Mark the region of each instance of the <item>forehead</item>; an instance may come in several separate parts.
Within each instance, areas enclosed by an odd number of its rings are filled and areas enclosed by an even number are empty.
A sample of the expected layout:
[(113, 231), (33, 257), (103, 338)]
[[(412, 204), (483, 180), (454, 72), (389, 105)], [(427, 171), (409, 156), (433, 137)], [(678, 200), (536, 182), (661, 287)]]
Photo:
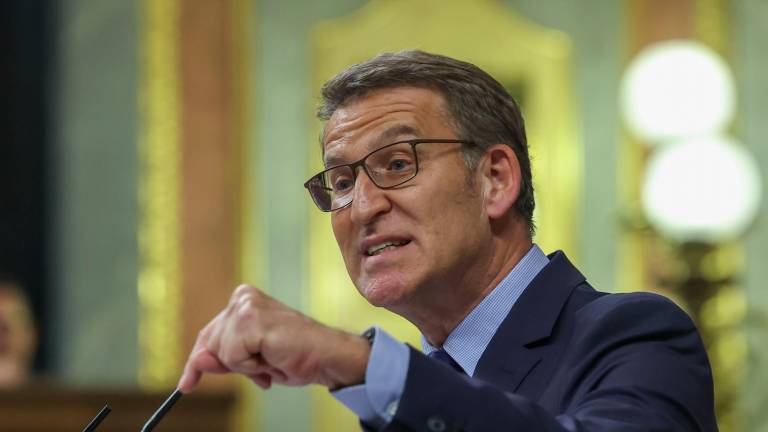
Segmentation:
[(327, 167), (381, 146), (399, 140), (413, 138), (450, 138), (455, 136), (449, 120), (447, 108), (443, 97), (435, 91), (429, 89), (410, 87), (399, 87), (395, 88), (378, 90), (337, 109), (326, 124), (323, 139), (324, 160)]

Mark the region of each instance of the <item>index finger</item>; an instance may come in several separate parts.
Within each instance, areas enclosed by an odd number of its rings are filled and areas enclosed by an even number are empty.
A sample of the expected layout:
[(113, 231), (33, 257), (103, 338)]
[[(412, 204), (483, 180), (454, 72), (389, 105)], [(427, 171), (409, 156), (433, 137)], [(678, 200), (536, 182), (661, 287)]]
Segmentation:
[(177, 388), (183, 393), (189, 393), (195, 389), (204, 373), (224, 373), (229, 372), (228, 368), (220, 362), (218, 358), (204, 347), (194, 352), (193, 352), (186, 364), (184, 372), (179, 381)]
[(229, 371), (218, 359), (215, 355), (207, 349), (208, 340), (213, 328), (220, 319), (222, 314), (220, 313), (201, 330), (190, 355), (184, 367), (184, 371), (178, 383), (178, 389), (185, 393), (189, 393), (196, 387), (204, 372), (222, 373)]

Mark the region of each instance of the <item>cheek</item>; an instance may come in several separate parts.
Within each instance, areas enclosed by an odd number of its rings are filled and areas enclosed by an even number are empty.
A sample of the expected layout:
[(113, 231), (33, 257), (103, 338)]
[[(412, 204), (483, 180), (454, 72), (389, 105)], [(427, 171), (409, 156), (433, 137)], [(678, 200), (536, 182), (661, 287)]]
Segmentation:
[(351, 223), (345, 214), (345, 210), (341, 210), (333, 213), (331, 216), (331, 226), (338, 246), (350, 275), (353, 275), (356, 271), (355, 264), (356, 264), (355, 260), (351, 259), (356, 253), (352, 240), (353, 238), (351, 227)]
[(348, 209), (343, 209), (331, 213), (331, 226), (336, 240), (340, 248), (343, 249), (344, 245), (348, 244), (351, 240), (352, 224), (347, 213), (348, 213)]
[(487, 219), (484, 215), (479, 195), (457, 185), (455, 192), (441, 195), (434, 194), (431, 199), (430, 210), (426, 216), (430, 233), (429, 239), (436, 244), (436, 251), (452, 256), (457, 255), (461, 251), (469, 251), (477, 241), (481, 241), (487, 229)]

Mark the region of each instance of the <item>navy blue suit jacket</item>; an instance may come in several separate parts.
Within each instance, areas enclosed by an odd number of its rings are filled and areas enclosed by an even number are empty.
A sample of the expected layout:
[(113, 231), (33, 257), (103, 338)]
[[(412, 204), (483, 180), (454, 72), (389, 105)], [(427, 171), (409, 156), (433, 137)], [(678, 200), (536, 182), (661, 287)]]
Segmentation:
[(537, 275), (511, 310), (479, 361), (474, 377), (463, 376), (412, 349), (404, 391), (395, 416), (385, 431), (516, 431), (716, 431), (711, 370), (699, 334), (689, 317), (668, 299), (651, 293), (607, 294), (594, 290), (561, 251), (550, 255), (550, 263)]

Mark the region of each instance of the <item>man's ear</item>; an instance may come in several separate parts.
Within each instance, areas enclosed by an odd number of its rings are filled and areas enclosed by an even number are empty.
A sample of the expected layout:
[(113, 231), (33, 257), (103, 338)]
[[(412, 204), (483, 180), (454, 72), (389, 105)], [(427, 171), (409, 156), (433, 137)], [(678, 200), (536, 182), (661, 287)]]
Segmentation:
[(496, 144), (487, 149), (483, 160), (481, 178), (483, 185), (484, 203), (486, 212), (491, 219), (499, 219), (506, 215), (514, 205), (520, 193), (521, 179), (521, 172), (517, 157), (511, 147), (504, 144)]

